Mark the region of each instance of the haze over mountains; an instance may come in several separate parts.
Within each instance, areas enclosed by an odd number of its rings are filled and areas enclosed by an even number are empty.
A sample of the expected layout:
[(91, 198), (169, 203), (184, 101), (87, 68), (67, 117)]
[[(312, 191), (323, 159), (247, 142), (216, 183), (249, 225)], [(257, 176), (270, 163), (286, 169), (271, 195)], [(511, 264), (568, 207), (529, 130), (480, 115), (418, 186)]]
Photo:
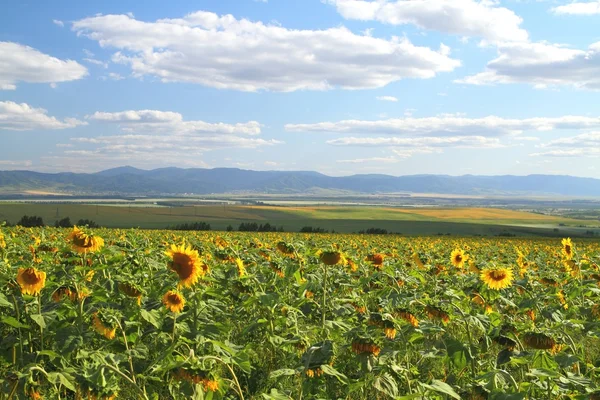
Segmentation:
[(292, 194), (314, 193), (324, 190), (367, 194), (400, 192), (409, 193), (427, 193), (465, 195), (546, 195), (600, 197), (600, 179), (553, 175), (505, 176), (468, 176), (426, 175), (396, 176), (374, 174), (333, 177), (310, 171), (255, 171), (232, 168), (198, 169), (165, 168), (146, 170), (125, 166), (90, 174), (76, 173), (43, 173), (28, 171), (0, 171), (0, 193), (24, 193), (28, 191), (47, 191), (57, 193), (87, 195), (168, 195), (238, 193), (242, 192), (255, 193)]

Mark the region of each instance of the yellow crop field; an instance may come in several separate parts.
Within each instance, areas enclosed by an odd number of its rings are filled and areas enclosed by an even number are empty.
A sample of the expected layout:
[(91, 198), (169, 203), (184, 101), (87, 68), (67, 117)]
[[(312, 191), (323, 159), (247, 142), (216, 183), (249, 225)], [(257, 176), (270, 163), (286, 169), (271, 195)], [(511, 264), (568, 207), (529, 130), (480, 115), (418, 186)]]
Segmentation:
[(0, 228), (0, 399), (449, 399), (595, 399), (600, 395), (600, 242), (587, 240), (420, 237), (327, 234), (151, 231), (129, 229)]

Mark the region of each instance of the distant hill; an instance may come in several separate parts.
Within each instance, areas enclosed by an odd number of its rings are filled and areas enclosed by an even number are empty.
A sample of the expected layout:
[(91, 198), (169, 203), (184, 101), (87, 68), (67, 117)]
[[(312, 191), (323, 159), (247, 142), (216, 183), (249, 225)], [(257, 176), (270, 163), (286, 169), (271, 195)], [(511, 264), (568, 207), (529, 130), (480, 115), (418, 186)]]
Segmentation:
[(335, 177), (309, 171), (256, 171), (233, 168), (197, 169), (165, 168), (146, 170), (125, 166), (90, 174), (72, 173), (57, 173), (53, 174), (28, 171), (0, 171), (0, 193), (23, 193), (27, 191), (47, 191), (83, 195), (157, 195), (200, 194), (244, 192), (283, 194), (308, 193), (322, 190), (359, 193), (391, 193), (395, 192), (467, 195), (551, 195), (600, 197), (600, 179), (552, 175), (506, 176), (483, 176), (467, 175), (461, 176), (429, 175), (394, 176), (369, 174)]

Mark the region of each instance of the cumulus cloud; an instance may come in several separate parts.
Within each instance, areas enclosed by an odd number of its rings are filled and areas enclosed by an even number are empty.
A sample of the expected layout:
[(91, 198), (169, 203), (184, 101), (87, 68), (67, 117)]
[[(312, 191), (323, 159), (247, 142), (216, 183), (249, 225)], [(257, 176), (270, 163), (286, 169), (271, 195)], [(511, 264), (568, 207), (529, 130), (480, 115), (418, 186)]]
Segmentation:
[(261, 133), (261, 124), (255, 121), (231, 124), (220, 122), (213, 123), (197, 120), (185, 120), (181, 114), (176, 112), (153, 110), (129, 110), (117, 112), (96, 112), (86, 117), (88, 121), (99, 124), (103, 124), (107, 127), (114, 126), (120, 132), (112, 135), (108, 134), (100, 136), (80, 136), (71, 138), (69, 143), (61, 144), (62, 153), (44, 158), (44, 168), (55, 170), (70, 163), (84, 163), (87, 170), (97, 170), (126, 163), (130, 165), (154, 167), (177, 164), (181, 166), (196, 167), (207, 166), (203, 160), (206, 152), (222, 149), (254, 149), (282, 144), (282, 141), (255, 137)]
[(522, 19), (511, 10), (503, 7), (499, 7), (495, 1), (461, 0), (398, 0), (394, 1), (382, 0), (371, 1), (361, 0), (327, 0), (327, 2), (336, 6), (337, 10), (344, 18), (349, 19), (368, 21), (374, 20), (387, 24), (398, 25), (411, 24), (427, 30), (433, 30), (465, 37), (479, 37), (491, 42), (510, 41), (528, 41), (528, 32), (521, 28)]
[(129, 132), (163, 133), (182, 134), (206, 133), (221, 134), (257, 135), (261, 133), (261, 124), (256, 121), (251, 121), (244, 123), (229, 124), (223, 123), (210, 123), (202, 121), (184, 121), (181, 113), (155, 110), (130, 110), (119, 112), (97, 112), (85, 118), (96, 121), (119, 124), (122, 130)]
[(401, 161), (394, 157), (374, 157), (372, 158), (349, 159), (345, 160), (336, 160), (337, 163), (348, 163), (352, 164), (373, 163), (371, 162), (380, 163), (396, 163)]
[(543, 88), (555, 86), (571, 86), (577, 88), (592, 90), (600, 90), (600, 41), (590, 45), (587, 50), (572, 49), (556, 44), (524, 42), (520, 43), (502, 43), (498, 45), (498, 57), (488, 63), (485, 71), (456, 81), (458, 83), (481, 85), (512, 83), (524, 83), (533, 85), (538, 88)]
[(578, 158), (585, 157), (600, 157), (600, 148), (577, 148), (575, 149), (566, 149), (552, 150), (543, 152), (539, 152), (530, 154), (530, 156), (537, 157), (559, 157), (563, 158), (570, 157)]
[(32, 161), (30, 160), (0, 160), (0, 168), (5, 169), (14, 169), (33, 166), (32, 165)]
[(379, 96), (378, 95), (377, 100), (384, 101), (392, 102), (396, 102), (399, 100), (396, 97), (392, 96)]
[(594, 1), (590, 2), (575, 2), (568, 4), (552, 8), (551, 11), (556, 14), (563, 15), (596, 15), (600, 14), (600, 1)]
[(0, 90), (15, 90), (17, 82), (42, 83), (56, 83), (81, 79), (87, 75), (87, 69), (75, 61), (71, 60), (62, 60), (43, 53), (31, 47), (12, 42), (0, 42)]
[(490, 116), (482, 118), (470, 118), (452, 115), (442, 115), (442, 116), (419, 118), (404, 118), (369, 121), (361, 120), (345, 120), (337, 122), (324, 122), (309, 124), (286, 124), (285, 129), (290, 132), (358, 133), (363, 134), (391, 134), (431, 136), (442, 135), (478, 135), (491, 136), (514, 135), (527, 131), (545, 131), (557, 129), (587, 129), (600, 127), (600, 117), (568, 116), (549, 118), (508, 119), (496, 116)]
[(335, 139), (327, 141), (327, 144), (338, 146), (361, 146), (384, 147), (421, 148), (429, 149), (439, 147), (486, 148), (492, 148), (503, 147), (498, 138), (488, 138), (481, 136), (459, 136), (455, 137), (431, 137), (411, 138), (389, 137), (347, 137)]
[(223, 89), (246, 91), (266, 90), (288, 92), (298, 90), (325, 90), (337, 87), (347, 89), (379, 88), (404, 78), (431, 78), (442, 72), (452, 71), (460, 65), (460, 61), (450, 58), (446, 47), (436, 51), (426, 47), (415, 46), (406, 38), (392, 37), (390, 40), (355, 34), (343, 26), (321, 30), (298, 30), (236, 18), (231, 15), (220, 16), (210, 12), (198, 11), (177, 19), (163, 19), (152, 22), (138, 20), (128, 15), (99, 15), (74, 22), (72, 28), (77, 34), (95, 40), (103, 47), (119, 50), (112, 56), (112, 61), (130, 66), (133, 75), (138, 77), (149, 76), (158, 78), (163, 82), (185, 82)]
[(62, 28), (63, 26), (64, 28), (64, 22), (60, 20), (55, 19), (54, 18), (52, 22), (56, 25)]
[(71, 128), (87, 124), (86, 122), (78, 120), (74, 118), (67, 118), (61, 121), (55, 117), (48, 116), (46, 110), (41, 108), (35, 108), (25, 103), (17, 103), (9, 101), (0, 101), (0, 130), (22, 131), (31, 130), (53, 130)]

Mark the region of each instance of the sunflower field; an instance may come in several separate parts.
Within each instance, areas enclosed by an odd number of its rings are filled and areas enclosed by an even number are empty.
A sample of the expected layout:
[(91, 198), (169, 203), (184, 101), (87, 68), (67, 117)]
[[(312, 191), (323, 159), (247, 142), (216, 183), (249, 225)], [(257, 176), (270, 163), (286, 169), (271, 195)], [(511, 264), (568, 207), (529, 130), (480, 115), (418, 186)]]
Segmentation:
[(536, 239), (423, 237), (322, 234), (193, 232), (93, 229), (20, 228), (0, 228), (0, 399), (384, 399), (600, 399), (600, 242)]

